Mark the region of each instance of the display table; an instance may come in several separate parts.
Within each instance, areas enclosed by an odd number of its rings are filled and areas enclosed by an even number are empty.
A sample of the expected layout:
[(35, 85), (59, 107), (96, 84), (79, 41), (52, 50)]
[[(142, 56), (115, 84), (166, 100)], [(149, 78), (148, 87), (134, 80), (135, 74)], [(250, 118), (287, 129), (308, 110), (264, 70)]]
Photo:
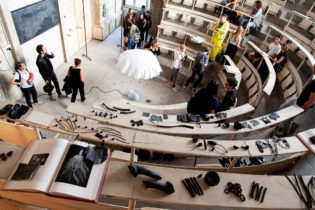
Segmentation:
[[(102, 191), (102, 196), (114, 197), (116, 198), (129, 199), (135, 201), (143, 201), (155, 203), (161, 203), (169, 205), (198, 206), (222, 208), (251, 209), (303, 209), (304, 205), (288, 181), (284, 176), (249, 175), (219, 173), (220, 179), (220, 183), (216, 186), (212, 187), (208, 187), (204, 181), (205, 171), (201, 171), (180, 169), (145, 165), (145, 167), (159, 173), (163, 178), (157, 182), (165, 183), (167, 180), (173, 184), (175, 191), (173, 194), (168, 194), (156, 189), (145, 188), (142, 181), (155, 181), (152, 178), (141, 175), (135, 177), (130, 174), (128, 168), (128, 163), (118, 162), (112, 161), (110, 165)], [(202, 173), (202, 178), (196, 178), (203, 191), (204, 195), (192, 198), (181, 181), (183, 178), (196, 177)], [(263, 203), (261, 203), (249, 198), (251, 187), (253, 181), (267, 188), (266, 194)], [(246, 198), (246, 202), (241, 202), (240, 199), (233, 194), (225, 194), (224, 191), (228, 182), (240, 183), (243, 190), (243, 193)], [(310, 177), (304, 177), (306, 182)]]

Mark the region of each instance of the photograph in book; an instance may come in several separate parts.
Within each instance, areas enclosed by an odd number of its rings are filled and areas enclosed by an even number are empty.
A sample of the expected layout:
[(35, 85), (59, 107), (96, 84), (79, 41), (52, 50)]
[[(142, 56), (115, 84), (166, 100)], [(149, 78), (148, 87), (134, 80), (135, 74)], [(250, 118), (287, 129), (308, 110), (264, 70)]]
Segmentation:
[(5, 190), (12, 190), (38, 192), (46, 193), (52, 196), (90, 201), (97, 201), (102, 188), (102, 185), (107, 171), (110, 159), (110, 151), (105, 147), (97, 146), (84, 142), (78, 141), (70, 142), (64, 139), (47, 139), (41, 140), (33, 141), (27, 146), (10, 175), (3, 188)]
[(58, 173), (57, 177), (55, 181), (58, 182), (62, 182), (71, 184), (83, 187), (86, 187), (89, 179), (93, 164), (91, 161), (85, 159), (83, 155), (84, 149), (86, 148), (78, 145), (71, 145), (68, 150), (67, 155), (65, 158), (63, 163)]

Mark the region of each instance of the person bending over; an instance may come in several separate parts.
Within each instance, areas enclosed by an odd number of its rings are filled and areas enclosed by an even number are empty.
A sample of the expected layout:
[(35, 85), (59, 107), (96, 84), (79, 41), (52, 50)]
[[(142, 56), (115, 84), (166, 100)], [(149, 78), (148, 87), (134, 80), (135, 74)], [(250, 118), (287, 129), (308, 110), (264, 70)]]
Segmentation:
[(219, 102), (217, 97), (218, 85), (218, 81), (216, 80), (212, 80), (208, 85), (206, 88), (203, 88), (198, 91), (197, 92), (189, 101), (187, 107), (187, 112), (190, 114), (194, 114), (203, 115), (215, 112), (217, 110), (218, 104)]

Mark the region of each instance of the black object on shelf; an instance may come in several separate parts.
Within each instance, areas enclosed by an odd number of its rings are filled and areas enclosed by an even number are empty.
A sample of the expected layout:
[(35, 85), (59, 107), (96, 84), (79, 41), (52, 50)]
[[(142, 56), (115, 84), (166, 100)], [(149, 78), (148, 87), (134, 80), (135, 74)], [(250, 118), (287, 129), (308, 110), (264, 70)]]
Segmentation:
[(151, 177), (155, 179), (162, 179), (162, 177), (158, 173), (148, 169), (142, 166), (140, 166), (130, 163), (132, 164), (128, 165), (129, 170), (131, 174), (135, 177), (139, 174), (145, 175)]
[(163, 183), (147, 181), (143, 181), (144, 184), (146, 188), (153, 188), (158, 189), (168, 194), (171, 194), (175, 192), (175, 191), (174, 187), (172, 183), (167, 181), (168, 182)]
[(205, 176), (205, 178), (204, 178), (207, 185), (210, 186), (215, 186), (220, 182), (220, 178), (217, 172), (212, 171), (208, 171)]

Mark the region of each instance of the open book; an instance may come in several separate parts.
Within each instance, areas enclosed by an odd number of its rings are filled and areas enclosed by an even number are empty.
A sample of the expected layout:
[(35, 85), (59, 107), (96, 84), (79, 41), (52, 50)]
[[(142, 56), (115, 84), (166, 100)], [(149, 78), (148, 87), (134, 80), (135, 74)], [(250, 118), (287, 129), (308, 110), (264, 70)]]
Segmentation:
[(64, 139), (59, 138), (57, 139), (52, 139), (32, 141), (23, 153), (15, 168), (6, 182), (3, 188), (5, 190), (17, 190), (24, 191), (43, 192), (53, 196), (92, 201), (96, 202), (99, 196), (110, 160), (110, 152), (107, 148), (91, 145), (87, 143), (78, 141), (71, 142)]

